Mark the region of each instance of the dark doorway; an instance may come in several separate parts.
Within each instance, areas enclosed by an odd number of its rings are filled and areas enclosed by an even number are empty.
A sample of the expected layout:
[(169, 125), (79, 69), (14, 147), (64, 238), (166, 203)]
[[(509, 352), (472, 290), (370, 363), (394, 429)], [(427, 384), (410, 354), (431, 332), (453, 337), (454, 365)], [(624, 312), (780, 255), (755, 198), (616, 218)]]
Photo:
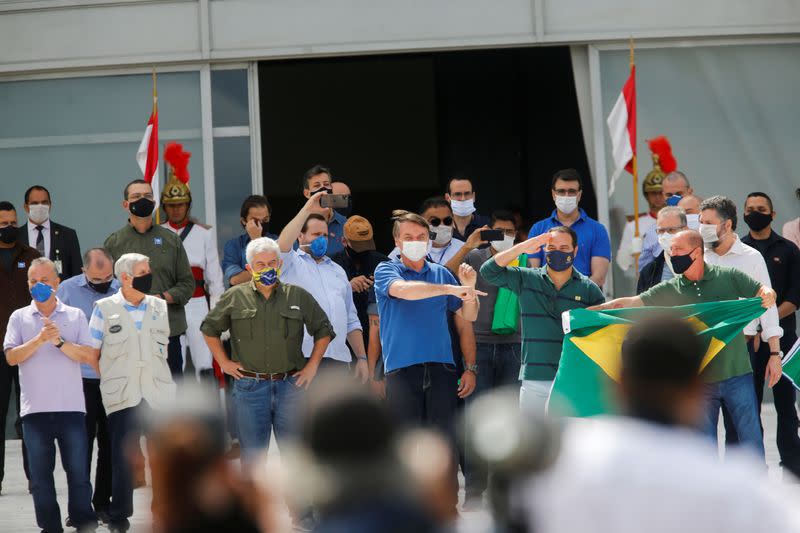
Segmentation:
[(356, 211), (374, 224), (378, 249), (391, 250), (390, 212), (398, 208), (416, 210), (425, 197), (443, 193), (450, 175), (464, 173), (474, 178), (478, 212), (489, 215), (493, 209), (514, 207), (521, 210), (527, 225), (548, 215), (553, 208), (549, 190), (550, 177), (559, 168), (576, 167), (586, 179), (582, 205), (591, 216), (596, 216), (595, 199), (589, 176), (568, 47), (532, 48), (261, 62), (259, 68), (264, 190), (274, 206), (273, 227), (281, 228), (302, 204), (301, 177), (306, 169), (319, 162), (332, 168), (336, 177), (352, 186)]

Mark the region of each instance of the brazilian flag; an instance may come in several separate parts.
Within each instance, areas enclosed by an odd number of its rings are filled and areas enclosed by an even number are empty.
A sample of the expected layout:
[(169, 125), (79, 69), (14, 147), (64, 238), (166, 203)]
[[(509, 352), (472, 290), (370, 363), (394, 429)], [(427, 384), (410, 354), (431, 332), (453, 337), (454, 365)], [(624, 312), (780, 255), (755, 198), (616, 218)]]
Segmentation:
[(785, 354), (782, 361), (783, 369), (783, 375), (787, 377), (793, 384), (796, 388), (800, 389), (800, 339), (798, 339), (789, 351), (789, 352)]
[[(702, 303), (669, 308), (659, 307), (645, 307), (598, 311), (576, 309), (563, 313), (562, 318), (565, 335), (560, 363), (551, 394), (550, 410), (573, 416), (584, 417), (615, 412), (614, 383), (620, 379), (622, 342), (633, 323), (655, 313), (662, 314), (667, 313), (688, 320), (694, 327), (706, 345), (706, 352), (701, 365), (701, 372), (725, 345), (736, 337), (749, 322), (758, 317), (764, 312), (760, 297), (740, 300)], [(800, 363), (797, 374), (800, 379)]]

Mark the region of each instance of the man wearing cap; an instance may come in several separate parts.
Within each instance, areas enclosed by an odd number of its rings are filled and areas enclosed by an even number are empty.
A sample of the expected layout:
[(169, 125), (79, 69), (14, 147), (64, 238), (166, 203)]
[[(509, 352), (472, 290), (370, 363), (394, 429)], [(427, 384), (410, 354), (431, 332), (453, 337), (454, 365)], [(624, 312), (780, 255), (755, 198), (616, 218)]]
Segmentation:
[(662, 170), (658, 161), (658, 156), (653, 155), (653, 168), (642, 184), (642, 190), (649, 207), (648, 212), (638, 214), (639, 237), (635, 237), (635, 223), (633, 215), (627, 215), (627, 220), (616, 256), (617, 265), (628, 274), (633, 275), (636, 273), (631, 269), (634, 263), (634, 254), (642, 252), (643, 237), (648, 230), (656, 225), (658, 211), (665, 205), (665, 199), (662, 192), (662, 182), (665, 174)]
[(160, 199), (168, 219), (162, 226), (180, 237), (187, 255), (195, 283), (194, 292), (185, 307), (187, 326), (186, 332), (181, 338), (181, 344), (184, 368), (186, 363), (186, 352), (187, 346), (191, 354), (193, 366), (198, 379), (214, 383), (213, 358), (199, 328), (209, 309), (209, 299), (212, 308), (224, 291), (223, 276), (218, 255), (215, 235), (211, 228), (196, 222), (189, 217), (192, 200), (191, 192), (189, 188), (188, 158), (190, 154), (182, 151), (180, 145), (172, 143), (165, 149), (165, 158), (171, 167), (168, 180)]

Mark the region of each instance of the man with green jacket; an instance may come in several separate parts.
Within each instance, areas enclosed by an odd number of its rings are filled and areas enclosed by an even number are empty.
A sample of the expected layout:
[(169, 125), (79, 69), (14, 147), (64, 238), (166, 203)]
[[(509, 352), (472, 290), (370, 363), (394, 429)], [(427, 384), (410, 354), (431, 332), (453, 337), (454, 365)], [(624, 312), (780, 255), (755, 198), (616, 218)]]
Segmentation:
[(104, 247), (111, 255), (115, 261), (127, 253), (138, 253), (148, 257), (152, 275), (151, 286), (146, 293), (165, 300), (167, 304), (170, 333), (168, 347), (168, 364), (173, 377), (182, 375), (184, 365), (180, 343), (180, 337), (187, 329), (184, 307), (194, 292), (195, 284), (186, 252), (178, 235), (152, 222), (152, 213), (156, 206), (151, 185), (143, 180), (134, 180), (125, 187), (122, 207), (129, 212), (128, 224), (105, 239)]

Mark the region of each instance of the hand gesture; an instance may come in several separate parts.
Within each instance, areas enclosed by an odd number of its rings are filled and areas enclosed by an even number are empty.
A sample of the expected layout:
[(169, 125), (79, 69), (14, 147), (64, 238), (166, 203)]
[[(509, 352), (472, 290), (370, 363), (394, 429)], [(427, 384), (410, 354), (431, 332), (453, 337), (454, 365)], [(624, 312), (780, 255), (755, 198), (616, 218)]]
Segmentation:
[(482, 245), (487, 243), (488, 241), (481, 240), (481, 231), (486, 230), (491, 230), (488, 226), (484, 225), (483, 227), (477, 229), (470, 234), (465, 243), (465, 247), (471, 250), (475, 249)]
[(448, 294), (455, 296), (462, 300), (464, 302), (470, 302), (474, 300), (479, 296), (487, 296), (487, 293), (477, 290), (473, 287), (467, 286), (450, 285), (448, 288)]
[(762, 286), (759, 290), (756, 296), (760, 297), (762, 300), (762, 307), (768, 308), (775, 305), (777, 297), (776, 292), (772, 289), (765, 286)]
[(523, 242), (523, 250), (525, 254), (532, 255), (536, 253), (550, 242), (552, 235), (548, 232), (535, 237), (529, 239)]
[(477, 278), (477, 272), (469, 265), (463, 262), (459, 267), (458, 274), (458, 278), (462, 285), (474, 288), (476, 284)]
[(231, 376), (236, 379), (239, 379), (243, 377), (240, 371), (243, 370), (239, 363), (231, 360), (227, 359), (220, 364), (220, 368), (224, 371), (223, 372)]
[(365, 292), (374, 284), (373, 280), (366, 276), (363, 275), (352, 278), (350, 281), (351, 287), (354, 292)]
[(252, 241), (253, 240), (262, 237), (262, 231), (261, 222), (254, 218), (252, 218), (247, 220), (245, 227), (246, 232)]
[(60, 336), (60, 332), (58, 328), (49, 318), (43, 317), (43, 327), (39, 334), (40, 339), (44, 342), (49, 342), (54, 345), (59, 343)]
[(320, 204), (321, 198), (329, 193), (326, 190), (322, 189), (310, 195), (305, 205), (304, 208), (313, 212), (318, 212), (323, 211), (327, 208), (323, 208)]

